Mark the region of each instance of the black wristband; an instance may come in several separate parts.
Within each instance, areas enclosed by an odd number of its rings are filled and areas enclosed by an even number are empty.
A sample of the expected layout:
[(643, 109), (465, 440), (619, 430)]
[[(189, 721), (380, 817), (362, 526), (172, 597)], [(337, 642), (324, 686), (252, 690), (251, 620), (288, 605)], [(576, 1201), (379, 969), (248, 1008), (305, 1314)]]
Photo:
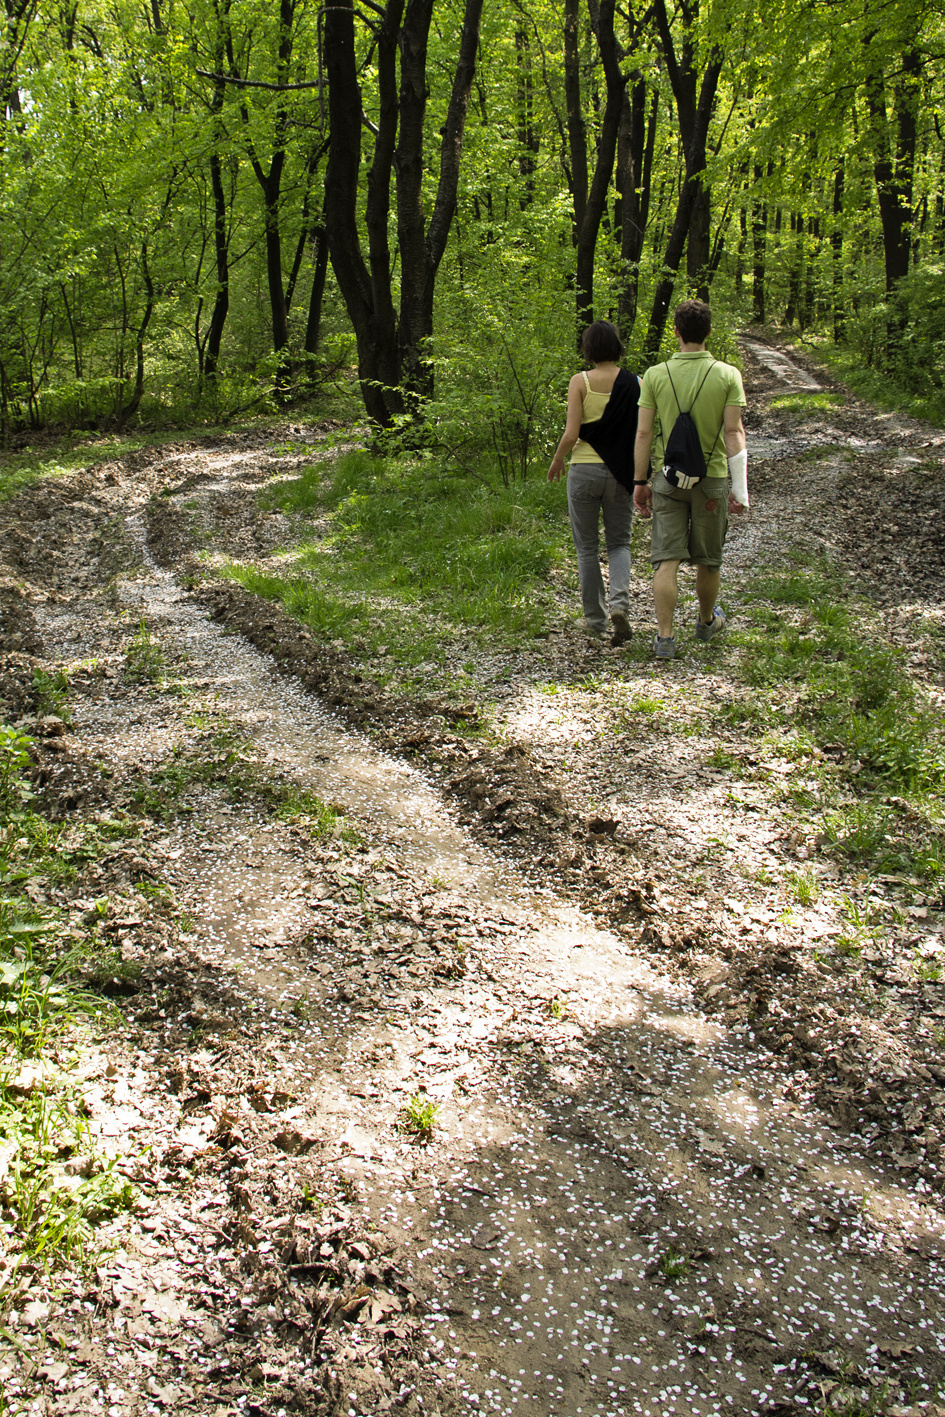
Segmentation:
[(633, 487), (645, 486), (649, 486), (649, 478), (643, 480), (634, 480)]

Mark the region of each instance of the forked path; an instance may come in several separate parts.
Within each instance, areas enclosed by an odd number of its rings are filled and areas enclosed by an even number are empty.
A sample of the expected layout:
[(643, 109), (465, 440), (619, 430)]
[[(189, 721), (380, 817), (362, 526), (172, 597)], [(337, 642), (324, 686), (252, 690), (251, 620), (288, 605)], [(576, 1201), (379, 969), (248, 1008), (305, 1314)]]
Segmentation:
[[(118, 605), (61, 593), (36, 611), (48, 660), (82, 661), (141, 618), (171, 659), (187, 655), (187, 678), (213, 713), (242, 729), (267, 769), (340, 806), (361, 835), (362, 848), (313, 865), (292, 832), (210, 791), (186, 825), (168, 824), (153, 846), (190, 917), (189, 944), (221, 979), (230, 977), (254, 1020), (267, 1016), (265, 1069), (278, 1097), (248, 1170), (286, 1166), (276, 1131), (311, 1139), (367, 1219), (376, 1253), (394, 1255), (415, 1286), (424, 1340), (409, 1364), (389, 1362), (398, 1301), (376, 1288), (377, 1309), (355, 1303), (306, 1358), (300, 1396), (315, 1412), (325, 1370), (335, 1373), (334, 1412), (533, 1413), (538, 1417), (611, 1417), (812, 1411), (825, 1399), (897, 1385), (928, 1399), (945, 1368), (945, 1229), (940, 1198), (918, 1193), (872, 1163), (858, 1139), (835, 1131), (805, 1100), (805, 1079), (759, 1049), (748, 1030), (728, 1030), (701, 1014), (686, 986), (670, 981), (549, 889), (537, 889), (471, 839), (420, 774), (349, 731), (245, 641), (227, 633), (145, 553), (135, 512), (129, 524), (139, 568), (119, 581)], [(89, 753), (126, 775), (169, 761), (192, 728), (193, 704), (141, 693), (79, 703), (75, 732)], [(151, 1410), (155, 1362), (127, 1362), (114, 1412)], [(418, 1096), (439, 1107), (429, 1141), (414, 1142), (397, 1127), (402, 1105)], [(195, 1153), (221, 1122), (207, 1110), (178, 1118), (177, 1143)], [(189, 1411), (222, 1411), (218, 1377), (204, 1390), (191, 1373)], [(191, 1280), (217, 1249), (232, 1259), (232, 1233), (208, 1229)], [(84, 504), (118, 519), (118, 496), (84, 488)], [(197, 1178), (193, 1215), (214, 1205)], [(265, 1254), (259, 1232), (241, 1237), (249, 1252)], [(267, 1412), (264, 1370), (252, 1410)]]

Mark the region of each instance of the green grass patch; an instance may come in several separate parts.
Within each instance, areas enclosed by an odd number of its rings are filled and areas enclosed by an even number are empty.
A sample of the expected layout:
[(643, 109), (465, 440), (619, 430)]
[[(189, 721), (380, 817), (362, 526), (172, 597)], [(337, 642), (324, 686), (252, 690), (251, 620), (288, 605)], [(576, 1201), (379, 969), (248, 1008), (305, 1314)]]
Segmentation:
[(360, 840), (357, 831), (348, 823), (342, 810), (288, 779), (274, 777), (259, 765), (251, 737), (237, 724), (211, 711), (199, 710), (187, 715), (187, 724), (198, 731), (193, 746), (175, 745), (169, 758), (139, 780), (131, 795), (136, 812), (166, 822), (195, 809), (187, 796), (195, 786), (220, 788), (235, 803), (251, 797), (263, 803), (277, 819), (297, 823), (318, 839), (333, 837), (353, 845)]
[(814, 445), (793, 455), (793, 461), (801, 464), (818, 462), (839, 456), (847, 457), (850, 451), (847, 445), (832, 443)]
[[(454, 659), (456, 633), (483, 631), (507, 644), (545, 632), (553, 599), (548, 575), (568, 558), (562, 490), (543, 479), (494, 488), (474, 478), (446, 475), (433, 461), (409, 462), (356, 453), (310, 467), (298, 478), (279, 483), (262, 494), (263, 503), (298, 516), (301, 539), (282, 571), (264, 573), (231, 565), (224, 572), (257, 593), (282, 602), (290, 613), (323, 636), (367, 639), (373, 648), (390, 647), (397, 661), (409, 667)], [(319, 536), (305, 539), (305, 520), (319, 520)]]
[[(121, 820), (57, 823), (43, 817), (28, 781), (31, 740), (6, 725), (0, 725), (0, 1152), (12, 1148), (12, 1159), (0, 1181), (0, 1207), (12, 1222), (8, 1246), (9, 1264), (0, 1283), (0, 1318), (13, 1293), (19, 1265), (25, 1261), (48, 1271), (61, 1264), (88, 1267), (102, 1255), (95, 1227), (135, 1203), (136, 1193), (115, 1163), (96, 1154), (81, 1103), (61, 1065), (62, 1041), (84, 1020), (99, 1019), (113, 1008), (101, 995), (113, 991), (112, 975), (128, 968), (114, 948), (104, 948), (98, 925), (108, 912), (107, 898), (94, 903), (90, 924), (74, 925), (59, 910), (35, 903), (32, 895), (74, 875), (97, 855), (112, 849), (115, 840), (137, 832), (136, 824)], [(50, 675), (50, 693), (65, 692), (55, 675)]]
[[(907, 793), (939, 793), (945, 784), (945, 729), (923, 690), (910, 679), (902, 653), (883, 639), (868, 608), (851, 603), (845, 583), (831, 574), (829, 567), (793, 568), (757, 583), (752, 596), (769, 603), (752, 627), (731, 632), (730, 641), (741, 648), (740, 671), (751, 688), (779, 697), (788, 688), (795, 694), (791, 721), (815, 743), (839, 756), (849, 769), (862, 774), (862, 780)], [(792, 614), (772, 612), (770, 605), (789, 607)]]
[[(821, 842), (840, 859), (940, 888), (945, 879), (945, 725), (922, 684), (912, 679), (905, 656), (884, 638), (872, 608), (854, 597), (847, 581), (826, 563), (795, 561), (753, 583), (739, 628), (729, 632), (729, 643), (738, 649), (739, 672), (752, 693), (719, 709), (721, 720), (748, 729), (753, 722), (777, 732), (783, 753), (787, 732), (805, 758), (802, 778), (784, 784), (780, 793), (807, 819), (821, 819)], [(801, 904), (805, 886), (793, 879), (787, 883)], [(819, 761), (805, 761), (812, 752)]]
[[(94, 1151), (80, 1100), (72, 1096), (70, 1088), (50, 1076), (43, 1085), (22, 1098), (0, 1079), (0, 1142), (15, 1142), (17, 1154), (1, 1188), (4, 1207), (12, 1215), (17, 1235), (18, 1261), (27, 1260), (49, 1269), (64, 1262), (84, 1269), (99, 1258), (100, 1248), (95, 1243), (95, 1226), (137, 1203), (137, 1192), (119, 1171), (115, 1159), (105, 1160)], [(6, 1285), (12, 1285), (12, 1276), (7, 1272)]]
[(810, 390), (781, 395), (774, 399), (770, 405), (771, 410), (790, 412), (800, 417), (808, 416), (812, 417), (823, 411), (843, 406), (846, 397), (840, 392), (824, 390)]
[[(75, 431), (54, 442), (43, 440), (44, 446), (35, 448), (27, 446), (14, 453), (6, 452), (0, 459), (0, 500), (7, 500), (28, 486), (43, 478), (65, 477), (92, 466), (115, 460), (142, 448), (159, 445), (166, 440), (166, 435), (134, 436), (105, 435)], [(206, 430), (200, 429), (202, 437)]]
[(900, 413), (907, 412), (915, 417), (926, 420), (940, 427), (945, 423), (945, 394), (940, 389), (920, 395), (896, 379), (894, 374), (887, 370), (865, 365), (860, 351), (854, 347), (825, 343), (818, 348), (816, 355), (857, 395), (880, 409)]

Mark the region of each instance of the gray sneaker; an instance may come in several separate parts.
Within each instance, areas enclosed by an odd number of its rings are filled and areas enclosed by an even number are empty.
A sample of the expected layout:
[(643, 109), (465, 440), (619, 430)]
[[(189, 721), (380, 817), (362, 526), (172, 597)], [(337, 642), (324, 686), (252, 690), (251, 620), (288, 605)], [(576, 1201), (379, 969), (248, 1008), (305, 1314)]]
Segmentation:
[(654, 639), (654, 654), (657, 659), (666, 660), (671, 660), (675, 657), (676, 651), (676, 641), (674, 637), (661, 637), (657, 634)]
[(618, 610), (611, 613), (611, 621), (613, 633), (611, 642), (612, 646), (618, 646), (630, 640), (632, 636), (632, 628), (628, 616), (625, 612)]
[(703, 623), (701, 619), (697, 619), (695, 634), (697, 639), (703, 642), (708, 642), (724, 629), (726, 622), (726, 615), (717, 605), (713, 612), (713, 619), (708, 623)]

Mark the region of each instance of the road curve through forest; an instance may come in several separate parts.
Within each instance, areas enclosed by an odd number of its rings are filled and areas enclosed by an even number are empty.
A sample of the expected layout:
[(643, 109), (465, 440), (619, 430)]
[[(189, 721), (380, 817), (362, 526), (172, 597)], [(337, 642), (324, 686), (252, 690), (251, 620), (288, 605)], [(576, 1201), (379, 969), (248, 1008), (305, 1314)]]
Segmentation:
[[(351, 732), (244, 639), (228, 633), (146, 552), (144, 486), (134, 495), (127, 484), (83, 493), (125, 520), (136, 569), (122, 576), (111, 608), (61, 592), (36, 609), (47, 659), (73, 662), (94, 658), (106, 632), (142, 620), (217, 713), (239, 726), (269, 769), (341, 807), (365, 843), (359, 862), (339, 866), (381, 923), (400, 911), (403, 935), (369, 919), (358, 939), (316, 932), (323, 902), (307, 887), (292, 840), (249, 809), (212, 799), (184, 825), (170, 824), (158, 845), (190, 918), (190, 947), (271, 1022), (268, 1064), (293, 1096), (292, 1125), (320, 1137), (377, 1235), (408, 1263), (423, 1304), (423, 1358), (392, 1387), (371, 1328), (352, 1324), (350, 1340), (309, 1358), (313, 1383), (321, 1361), (341, 1375), (335, 1411), (533, 1414), (537, 1417), (683, 1417), (811, 1410), (853, 1372), (879, 1389), (888, 1352), (909, 1352), (917, 1373), (937, 1370), (945, 1354), (945, 1272), (941, 1202), (875, 1165), (859, 1138), (838, 1132), (805, 1098), (804, 1080), (758, 1046), (746, 1027), (730, 1029), (702, 1015), (689, 988), (664, 976), (548, 886), (540, 889), (471, 838), (421, 773)], [(124, 771), (148, 769), (171, 755), (188, 707), (139, 696), (78, 705), (75, 732), (88, 752)], [(464, 946), (464, 971), (384, 972), (383, 951), (405, 941), (419, 961), (442, 939), (444, 919)], [(431, 1140), (422, 1148), (397, 1131), (398, 1108), (419, 1089), (440, 1108)], [(777, 356), (777, 371), (794, 387), (810, 387), (809, 378)], [(306, 1016), (289, 1018), (289, 1005), (305, 992)], [(767, 512), (762, 504), (753, 513), (759, 535)]]

